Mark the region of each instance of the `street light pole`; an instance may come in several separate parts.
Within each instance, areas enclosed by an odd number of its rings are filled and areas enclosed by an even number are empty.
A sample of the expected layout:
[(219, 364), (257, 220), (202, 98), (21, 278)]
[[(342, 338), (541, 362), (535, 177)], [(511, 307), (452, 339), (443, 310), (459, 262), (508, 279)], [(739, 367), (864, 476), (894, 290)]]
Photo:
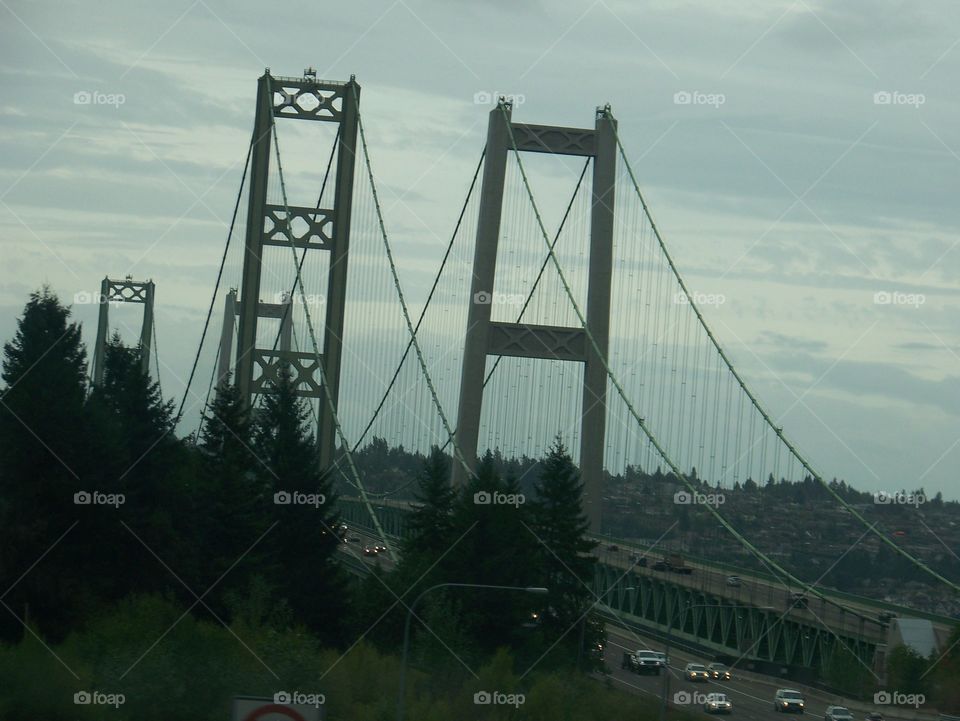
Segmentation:
[(411, 620), (414, 614), (414, 609), (421, 598), (431, 591), (444, 587), (518, 591), (537, 594), (545, 594), (549, 592), (547, 588), (539, 587), (527, 587), (461, 583), (439, 583), (426, 589), (417, 596), (408, 608), (408, 613), (405, 620), (404, 635), (400, 674), (400, 682), (397, 706), (397, 721), (403, 721), (404, 713), (406, 674)]
[(660, 710), (659, 713), (659, 721), (665, 721), (670, 678), (669, 657), (669, 652), (672, 636), (673, 623), (674, 617), (683, 611), (691, 610), (695, 608), (736, 608), (738, 607), (724, 604), (693, 604), (677, 609), (675, 613), (668, 613), (668, 624), (665, 645), (665, 650), (664, 655), (667, 656), (666, 677), (662, 685)]

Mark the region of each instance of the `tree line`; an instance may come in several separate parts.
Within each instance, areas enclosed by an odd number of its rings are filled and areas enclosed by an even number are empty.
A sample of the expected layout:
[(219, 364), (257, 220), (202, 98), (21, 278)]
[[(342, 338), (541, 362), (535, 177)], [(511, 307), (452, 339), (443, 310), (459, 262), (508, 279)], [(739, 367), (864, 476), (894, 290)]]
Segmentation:
[[(141, 368), (140, 351), (113, 335), (107, 343), (101, 384), (90, 384), (81, 329), (55, 293), (45, 287), (29, 296), (13, 337), (3, 347), (0, 399), (0, 523), (6, 535), (0, 566), (6, 612), (0, 618), (0, 641), (9, 655), (40, 639), (50, 647), (73, 648), (127, 613), (151, 629), (174, 607), (182, 607), (198, 623), (237, 629), (257, 638), (305, 638), (318, 647), (345, 650), (362, 637), (388, 655), (398, 653), (403, 619), (413, 598), (432, 584), (451, 583), (547, 587), (548, 595), (439, 589), (418, 605), (413, 647), (415, 664), (432, 672), (410, 694), (428, 693), (439, 678), (460, 684), (467, 668), (479, 667), (507, 648), (524, 670), (596, 669), (604, 636), (592, 595), (593, 564), (577, 469), (560, 439), (522, 478), (488, 454), (467, 488), (451, 489), (449, 458), (437, 449), (419, 461), (414, 488), (420, 504), (412, 519), (413, 534), (404, 541), (399, 563), (360, 580), (344, 570), (333, 469), (321, 469), (308, 412), (287, 373), (251, 412), (229, 380), (218, 386), (195, 438), (178, 438), (173, 403)], [(297, 492), (315, 503), (279, 503), (277, 494)], [(104, 663), (102, 683), (120, 684), (118, 669)], [(375, 446), (364, 461), (376, 468)], [(137, 685), (136, 669), (122, 683)], [(92, 642), (90, 653), (110, 654)]]

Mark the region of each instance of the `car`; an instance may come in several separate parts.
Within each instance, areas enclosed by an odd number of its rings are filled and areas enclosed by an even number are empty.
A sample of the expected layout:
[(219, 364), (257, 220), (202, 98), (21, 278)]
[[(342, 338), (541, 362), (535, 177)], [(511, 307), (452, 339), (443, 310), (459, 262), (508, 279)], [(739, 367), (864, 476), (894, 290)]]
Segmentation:
[(707, 669), (712, 679), (727, 680), (731, 680), (732, 676), (731, 670), (721, 663), (716, 662), (708, 665)]
[(659, 560), (654, 563), (652, 567), (654, 571), (667, 571), (667, 565), (661, 560)]
[(722, 693), (712, 693), (707, 695), (703, 710), (707, 713), (723, 713), (728, 714), (732, 713), (733, 705), (726, 695)]
[(824, 716), (825, 721), (853, 721), (853, 715), (846, 707), (832, 705), (827, 707)]
[(728, 576), (726, 580), (726, 585), (732, 587), (741, 587), (742, 583), (740, 577), (735, 575), (731, 576)]
[(773, 707), (776, 712), (791, 712), (804, 713), (805, 701), (803, 695), (798, 691), (791, 689), (782, 688), (777, 690), (775, 696), (773, 703)]
[(610, 544), (609, 546), (608, 544), (607, 550), (611, 552), (617, 552), (620, 550), (618, 545), (614, 544)]
[(374, 557), (378, 555), (378, 550), (376, 547), (366, 546), (363, 551), (364, 556), (374, 556)]
[(353, 535), (346, 538), (347, 542), (354, 543), (360, 543), (361, 540), (359, 536)]
[(796, 608), (803, 609), (807, 608), (807, 598), (803, 593), (797, 592), (791, 592), (789, 595), (788, 601), (790, 605)]
[(378, 544), (373, 547), (376, 549), (378, 553), (386, 552), (388, 550), (387, 549), (386, 545), (382, 544)]
[(880, 712), (876, 711), (870, 711), (865, 716), (865, 721), (884, 721), (884, 717)]
[(709, 681), (710, 674), (704, 665), (696, 663), (688, 663), (684, 670), (684, 676), (688, 681), (705, 682)]
[(633, 564), (640, 567), (646, 567), (648, 562), (646, 557), (638, 554), (633, 554), (630, 559)]
[(634, 673), (643, 674), (659, 674), (661, 667), (660, 659), (655, 652), (641, 649), (632, 653), (628, 652), (624, 652), (621, 668), (627, 669)]

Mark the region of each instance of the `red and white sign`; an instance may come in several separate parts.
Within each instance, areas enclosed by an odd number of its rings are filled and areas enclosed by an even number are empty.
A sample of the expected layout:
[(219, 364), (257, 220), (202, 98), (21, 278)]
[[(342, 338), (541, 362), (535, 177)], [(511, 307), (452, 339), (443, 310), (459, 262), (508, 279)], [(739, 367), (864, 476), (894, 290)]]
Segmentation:
[(323, 721), (322, 706), (288, 703), (279, 703), (271, 698), (245, 697), (235, 697), (233, 701), (232, 721)]

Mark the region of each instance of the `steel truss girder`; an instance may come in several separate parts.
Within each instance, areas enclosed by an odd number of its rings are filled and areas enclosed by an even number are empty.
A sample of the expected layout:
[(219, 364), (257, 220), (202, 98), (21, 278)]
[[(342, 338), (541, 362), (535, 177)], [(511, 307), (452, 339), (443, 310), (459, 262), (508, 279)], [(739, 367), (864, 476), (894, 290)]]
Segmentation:
[(254, 349), (253, 358), (260, 373), (253, 381), (253, 392), (262, 393), (270, 390), (270, 386), (279, 384), (281, 371), (285, 370), (290, 373), (291, 379), (296, 395), (301, 397), (316, 398), (321, 396), (321, 385), (315, 375), (319, 362), (322, 362), (322, 356), (318, 362), (317, 355), (310, 352), (302, 352), (287, 350), (276, 350)]
[(585, 361), (587, 356), (587, 338), (584, 329), (499, 322), (491, 322), (488, 340), (488, 354), (542, 359), (549, 358), (565, 361)]
[(273, 77), (273, 87), (272, 110), (275, 117), (302, 119), (335, 122), (340, 122), (343, 116), (343, 106), (346, 93), (346, 84), (332, 81), (319, 81), (309, 78)]
[[(669, 614), (676, 614), (679, 609), (690, 608), (674, 617), (673, 633), (676, 638), (694, 642), (712, 649), (719, 655), (727, 654), (750, 660), (775, 663), (784, 666), (820, 668), (840, 649), (847, 647), (868, 666), (872, 665), (877, 648), (877, 642), (844, 633), (835, 634), (814, 620), (810, 622), (783, 614), (782, 610), (752, 606), (673, 582), (669, 576), (657, 577), (630, 571), (625, 574), (623, 568), (600, 562), (595, 565), (594, 592), (608, 603), (615, 613), (626, 620), (655, 627), (662, 633), (667, 629)], [(707, 608), (695, 607), (702, 604), (713, 604)]]
[[(296, 206), (289, 207), (291, 217), (287, 218), (287, 209), (282, 206), (265, 205), (265, 224), (262, 244), (268, 246), (289, 247), (291, 243), (298, 248), (332, 250), (335, 236), (335, 210)], [(301, 230), (297, 232), (298, 222)]]

